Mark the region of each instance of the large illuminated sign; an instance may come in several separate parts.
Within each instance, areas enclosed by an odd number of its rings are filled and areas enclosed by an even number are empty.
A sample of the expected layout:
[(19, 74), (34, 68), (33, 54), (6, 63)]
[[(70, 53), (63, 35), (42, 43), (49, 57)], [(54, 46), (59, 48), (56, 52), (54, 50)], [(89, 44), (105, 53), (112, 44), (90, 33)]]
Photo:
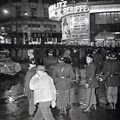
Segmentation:
[(88, 5), (84, 4), (80, 5), (82, 4), (67, 4), (67, 1), (63, 1), (61, 2), (60, 2), (56, 4), (50, 6), (49, 9), (49, 18), (55, 20), (60, 20), (61, 18), (62, 17), (63, 17), (70, 14), (84, 12), (89, 12), (89, 8)]
[(65, 40), (69, 39), (70, 40), (80, 39), (83, 40), (89, 40), (89, 13), (77, 13), (79, 14), (74, 14), (68, 15), (62, 18), (62, 39)]
[(48, 10), (49, 14), (49, 18), (52, 19), (56, 20), (60, 20), (62, 16), (61, 10), (66, 7), (67, 7), (67, 1), (62, 1), (60, 2), (59, 2), (56, 4), (51, 5)]

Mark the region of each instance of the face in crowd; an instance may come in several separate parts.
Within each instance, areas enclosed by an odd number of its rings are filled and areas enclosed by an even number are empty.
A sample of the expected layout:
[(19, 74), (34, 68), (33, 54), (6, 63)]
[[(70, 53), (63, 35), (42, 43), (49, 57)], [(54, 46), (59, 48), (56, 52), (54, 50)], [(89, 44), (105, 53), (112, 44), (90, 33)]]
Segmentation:
[(89, 64), (92, 62), (93, 62), (93, 57), (87, 56), (86, 59), (86, 63)]

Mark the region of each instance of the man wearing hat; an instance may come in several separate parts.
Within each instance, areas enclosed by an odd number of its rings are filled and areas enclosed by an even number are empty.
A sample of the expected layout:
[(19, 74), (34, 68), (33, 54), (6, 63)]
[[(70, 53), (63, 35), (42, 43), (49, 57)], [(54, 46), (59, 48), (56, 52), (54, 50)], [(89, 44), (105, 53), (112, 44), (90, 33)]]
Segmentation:
[(117, 98), (118, 90), (118, 86), (120, 86), (120, 77), (119, 79), (120, 73), (120, 65), (118, 60), (117, 59), (117, 54), (115, 52), (111, 52), (110, 56), (109, 60), (110, 58), (109, 62), (105, 62), (103, 68), (102, 72), (103, 74), (102, 78), (105, 82), (106, 80), (107, 94), (107, 98), (111, 109), (116, 109)]
[(43, 62), (46, 68), (49, 75), (53, 74), (52, 73), (52, 66), (56, 64), (57, 62), (58, 64), (58, 59), (53, 53), (53, 49), (49, 49), (51, 50), (48, 50), (48, 54), (44, 57), (43, 58)]
[(85, 83), (86, 91), (86, 108), (84, 110), (85, 112), (90, 110), (91, 106), (92, 108), (93, 106), (96, 111), (96, 103), (97, 105), (96, 100), (95, 90), (98, 86), (98, 83), (95, 76), (96, 71), (96, 67), (93, 60), (93, 56), (90, 54), (88, 54), (86, 58), (86, 64), (87, 62), (86, 71), (86, 85)]
[(36, 107), (34, 104), (33, 99), (33, 90), (32, 92), (29, 88), (29, 84), (30, 80), (31, 79), (34, 74), (35, 76), (36, 70), (35, 58), (34, 60), (33, 57), (30, 61), (28, 70), (25, 77), (24, 89), (24, 93), (27, 95), (29, 104), (29, 111), (28, 109), (30, 117), (32, 118), (34, 115), (34, 114)]
[(47, 73), (45, 68), (46, 67), (42, 65), (38, 65), (36, 70), (36, 74), (31, 78), (29, 85), (30, 91), (31, 89), (34, 93), (34, 105), (38, 105), (38, 107), (37, 111), (35, 115), (35, 117), (39, 116), (40, 113), (42, 113), (42, 118), (38, 120), (43, 120), (44, 117), (44, 120), (55, 120), (50, 109), (50, 106), (55, 107), (56, 97), (56, 91), (53, 80)]

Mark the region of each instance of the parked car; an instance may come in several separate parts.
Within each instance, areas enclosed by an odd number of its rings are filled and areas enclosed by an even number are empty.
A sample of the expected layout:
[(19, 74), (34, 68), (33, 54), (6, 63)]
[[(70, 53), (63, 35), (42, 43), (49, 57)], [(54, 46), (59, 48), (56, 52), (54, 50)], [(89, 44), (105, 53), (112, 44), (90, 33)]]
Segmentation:
[(12, 75), (12, 76), (17, 74), (17, 73), (21, 71), (21, 65), (19, 63), (15, 62), (11, 59), (9, 55), (9, 51), (7, 50), (4, 50), (0, 51), (0, 74), (11, 75)]

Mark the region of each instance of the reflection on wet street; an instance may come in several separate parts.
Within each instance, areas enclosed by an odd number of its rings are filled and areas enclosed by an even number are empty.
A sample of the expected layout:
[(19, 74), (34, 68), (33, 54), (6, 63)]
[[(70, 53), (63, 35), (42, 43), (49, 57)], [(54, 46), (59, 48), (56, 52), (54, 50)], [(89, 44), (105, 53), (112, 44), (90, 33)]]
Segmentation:
[(20, 74), (14, 77), (5, 76), (1, 76), (0, 79), (0, 109), (1, 107), (0, 112), (0, 116), (1, 120), (27, 120), (28, 116), (28, 110), (27, 112), (28, 102), (26, 96), (23, 95), (23, 86), (24, 74), (21, 74), (20, 72)]
[[(23, 72), (14, 77), (2, 76), (0, 76), (0, 120), (30, 120), (28, 113), (28, 104), (27, 97), (23, 95), (23, 87), (25, 72)], [(55, 110), (52, 110), (54, 115), (56, 119), (57, 120), (119, 120), (120, 116), (119, 113), (119, 109), (115, 110), (107, 110), (104, 108), (100, 108), (96, 111), (92, 111), (85, 113), (82, 112), (80, 107), (76, 104), (73, 104), (73, 105), (69, 113), (70, 113), (68, 118), (68, 116), (57, 116), (57, 115)]]

